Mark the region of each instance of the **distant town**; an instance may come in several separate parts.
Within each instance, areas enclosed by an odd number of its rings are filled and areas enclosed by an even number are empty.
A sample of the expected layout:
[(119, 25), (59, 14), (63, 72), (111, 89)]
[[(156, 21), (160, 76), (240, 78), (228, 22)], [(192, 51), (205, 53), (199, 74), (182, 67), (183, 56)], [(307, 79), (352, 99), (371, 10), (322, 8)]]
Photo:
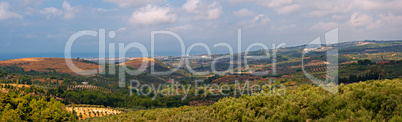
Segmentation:
[[(195, 55), (179, 56), (156, 56), (155, 59), (162, 60), (180, 60), (182, 58), (199, 59), (212, 59), (212, 58), (223, 54), (211, 54), (211, 56), (206, 55), (208, 54), (204, 54), (202, 55)], [(128, 57), (112, 58), (108, 58), (110, 57), (104, 58), (96, 58), (91, 57), (87, 58), (82, 58), (85, 60), (98, 62), (96, 61), (106, 61), (113, 60), (117, 61), (122, 60), (126, 60), (124, 61), (131, 60), (136, 58), (140, 58), (138, 57)]]

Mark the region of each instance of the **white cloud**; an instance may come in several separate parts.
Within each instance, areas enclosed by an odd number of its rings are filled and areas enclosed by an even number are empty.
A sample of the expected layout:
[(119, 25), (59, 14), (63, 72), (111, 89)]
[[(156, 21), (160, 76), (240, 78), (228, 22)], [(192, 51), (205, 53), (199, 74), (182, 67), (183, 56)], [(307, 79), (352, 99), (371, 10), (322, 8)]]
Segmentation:
[(49, 8), (44, 8), (43, 10), (39, 11), (44, 14), (49, 14), (60, 15), (64, 12), (56, 8), (52, 7), (47, 7)]
[(171, 13), (171, 11), (169, 7), (160, 7), (153, 5), (147, 5), (147, 6), (140, 8), (132, 13), (132, 14), (128, 22), (130, 24), (139, 24), (148, 25), (153, 24), (170, 23), (174, 22), (178, 19), (177, 18), (176, 14)]
[(263, 24), (264, 25), (268, 23), (269, 21), (270, 23), (270, 19), (264, 15), (262, 14), (258, 14), (260, 15), (255, 16), (252, 21), (252, 22), (257, 24), (257, 23), (259, 24)]
[(64, 1), (62, 6), (64, 10), (64, 15), (62, 16), (66, 19), (70, 19), (75, 18), (75, 14), (79, 11), (79, 9), (75, 7), (72, 7), (69, 3)]
[(248, 2), (254, 2), (257, 0), (225, 0), (231, 4), (238, 4)]
[(343, 15), (332, 15), (332, 17), (330, 18), (337, 20), (344, 19), (348, 17), (349, 16)]
[(46, 15), (46, 19), (50, 19), (50, 17), (55, 16), (62, 16), (63, 19), (71, 19), (75, 18), (77, 13), (80, 12), (80, 8), (78, 7), (71, 6), (68, 2), (64, 1), (62, 4), (62, 9), (58, 9), (54, 7), (50, 7), (44, 8), (40, 10), (39, 9), (39, 13)]
[(257, 4), (259, 4), (273, 9), (279, 14), (290, 14), (300, 9), (301, 9), (301, 5), (297, 3), (293, 0), (261, 0), (255, 0)]
[(21, 9), (26, 8), (35, 8), (39, 6), (43, 3), (43, 0), (15, 0), (16, 4), (17, 9), (18, 8), (23, 8)]
[(287, 5), (289, 6), (285, 6), (276, 8), (274, 9), (276, 10), (278, 14), (289, 14), (294, 12), (300, 9), (300, 5)]
[(24, 17), (14, 12), (10, 11), (9, 12), (10, 6), (7, 2), (0, 2), (0, 20), (12, 19), (13, 18), (21, 19)]
[(360, 8), (364, 10), (402, 10), (401, 5), (402, 5), (402, 1), (400, 0), (356, 0), (354, 1), (357, 6), (358, 4)]
[(361, 26), (365, 26), (369, 24), (373, 21), (372, 17), (370, 15), (364, 14), (354, 13), (350, 18), (349, 22), (354, 26), (358, 26), (357, 27)]
[(36, 12), (36, 11), (40, 5), (41, 3), (42, 5), (43, 0), (15, 0), (15, 2), (13, 6), (13, 10), (16, 10), (22, 13), (22, 11), (24, 11), (23, 13), (26, 15), (31, 15)]
[(188, 12), (195, 13), (199, 11), (196, 10), (197, 6), (201, 3), (200, 2), (199, 0), (186, 0), (188, 1), (184, 4), (183, 4), (182, 8), (186, 10)]
[[(380, 38), (389, 36), (380, 34), (392, 32), (402, 32), (402, 7), (397, 6), (402, 5), (402, 1), (398, 0), (387, 0), (383, 1), (367, 0), (337, 0), (339, 1), (292, 0), (228, 0), (238, 5), (227, 5), (227, 1), (217, 1), (189, 0), (178, 2), (163, 2), (166, 0), (151, 0), (152, 5), (146, 5), (147, 1), (133, 0), (119, 0), (115, 1), (107, 0), (102, 0), (108, 4), (112, 4), (117, 9), (109, 8), (92, 8), (93, 5), (87, 2), (75, 4), (61, 1), (57, 2), (57, 6), (48, 6), (48, 8), (38, 8), (44, 5), (39, 5), (30, 15), (23, 13), (29, 9), (18, 9), (16, 2), (9, 2), (10, 6), (6, 9), (0, 9), (0, 13), (5, 10), (12, 13), (19, 15), (22, 19), (21, 15), (32, 20), (23, 20), (22, 24), (27, 23), (32, 25), (44, 22), (40, 19), (36, 19), (35, 15), (40, 13), (42, 19), (56, 17), (62, 19), (83, 18), (83, 23), (90, 23), (99, 19), (99, 17), (108, 17), (99, 21), (102, 23), (109, 23), (118, 32), (133, 36), (127, 33), (148, 33), (148, 30), (163, 29), (168, 29), (181, 32), (185, 32), (200, 33), (197, 35), (187, 35), (195, 38), (216, 38), (198, 35), (217, 35), (221, 33), (208, 34), (208, 32), (223, 32), (235, 29), (239, 27), (244, 28), (253, 28), (249, 31), (265, 32), (275, 35), (287, 35), (291, 32), (296, 33), (302, 32), (306, 35), (320, 31), (329, 30), (336, 26), (347, 27), (344, 31), (345, 35), (355, 35), (356, 39), (364, 37), (364, 34), (374, 37), (378, 35)], [(300, 37), (283, 37), (284, 39), (299, 40)], [(154, 1), (162, 1), (166, 6)], [(0, 14), (3, 19), (5, 14)], [(402, 37), (397, 35), (392, 35), (395, 37)], [(201, 21), (203, 20), (214, 20), (212, 21)], [(129, 26), (134, 24), (135, 28)], [(128, 8), (118, 8), (118, 6), (123, 7)], [(174, 23), (172, 24), (163, 24), (165, 23)], [(146, 35), (136, 34), (141, 36)], [(262, 36), (271, 37), (264, 35), (260, 35)]]
[(266, 2), (266, 6), (273, 8), (281, 7), (287, 5), (291, 4), (292, 3), (294, 2), (291, 0), (271, 0)]
[(388, 14), (380, 14), (379, 16), (381, 20), (388, 23), (388, 24), (402, 26), (402, 16), (395, 16), (395, 15), (391, 13), (386, 13)]
[(247, 21), (242, 21), (238, 23), (239, 26), (247, 28), (251, 28), (261, 26), (266, 25), (271, 21), (269, 17), (268, 17), (263, 14), (259, 14), (256, 16), (251, 20)]
[(210, 4), (206, 4), (199, 0), (186, 0), (188, 1), (184, 4), (183, 4), (182, 8), (186, 11), (190, 13), (198, 15), (194, 18), (196, 19), (200, 19), (209, 20), (218, 19), (223, 13), (222, 7), (216, 2), (214, 2)]
[(311, 16), (317, 17), (321, 17), (329, 15), (338, 14), (344, 14), (353, 11), (353, 10), (359, 8), (357, 7), (361, 5), (354, 5), (352, 0), (342, 0), (338, 1), (333, 1), (325, 2), (323, 1), (317, 2), (310, 4), (303, 4), (304, 8), (308, 10), (308, 9), (312, 10), (307, 13), (307, 14)]
[[(296, 3), (292, 0), (226, 0), (230, 3), (234, 4), (249, 3), (255, 3), (255, 4), (263, 6), (274, 9), (278, 14), (290, 14), (300, 9), (301, 9), (301, 5)], [(309, 2), (302, 1), (302, 2), (307, 3)]]
[(127, 28), (126, 27), (122, 27), (118, 29), (117, 30), (117, 31), (122, 32), (127, 30)]
[(387, 32), (400, 32), (401, 30), (402, 25), (401, 20), (402, 22), (402, 16), (398, 16), (390, 12), (385, 14), (371, 15), (363, 13), (355, 13), (351, 15), (350, 19), (346, 22), (346, 26), (347, 26), (351, 29), (361, 32), (368, 32), (377, 33), (374, 31)]
[(191, 29), (194, 27), (191, 25), (187, 24), (185, 25), (177, 26), (169, 28), (169, 30), (175, 31), (182, 30), (186, 30)]
[(62, 14), (63, 12), (63, 11), (53, 7), (47, 7), (49, 8), (45, 8), (41, 10), (40, 9), (40, 13), (45, 14), (46, 15), (46, 19), (50, 19), (51, 16), (57, 16)]
[(222, 9), (223, 8), (219, 6), (217, 7), (216, 8), (216, 4), (211, 4), (213, 5), (208, 6), (208, 8), (212, 8), (208, 10), (208, 15), (205, 19), (207, 20), (218, 19), (223, 12)]
[(316, 24), (311, 27), (311, 30), (324, 31), (328, 31), (332, 29), (333, 29), (338, 26), (338, 24), (334, 22), (325, 22), (327, 23), (323, 22), (320, 22)]
[(121, 7), (137, 6), (139, 6), (147, 4), (154, 4), (162, 2), (164, 0), (106, 0), (104, 1), (110, 2), (116, 4)]
[[(304, 12), (308, 13), (308, 15), (318, 16), (322, 16), (325, 14), (335, 12), (331, 10), (337, 7), (337, 6), (344, 1), (351, 1), (351, 0), (331, 1), (326, 1), (306, 0), (257, 0), (227, 0), (228, 2), (233, 4), (248, 3), (254, 3), (254, 4), (271, 8), (277, 12), (277, 14), (283, 15), (290, 14), (297, 12)], [(340, 8), (345, 7), (346, 4), (341, 4), (342, 6), (337, 8)]]
[(251, 11), (245, 8), (241, 9), (237, 11), (234, 11), (233, 14), (237, 16), (252, 16), (254, 13)]
[(111, 9), (97, 8), (92, 9), (95, 11), (93, 12), (102, 13), (113, 11), (117, 11), (119, 9), (113, 8), (115, 9)]
[[(224, 0), (230, 3), (239, 5), (247, 3), (252, 3), (255, 5), (265, 6), (274, 10), (278, 13), (277, 14), (283, 15), (295, 13), (302, 13), (299, 15), (306, 15), (316, 17), (320, 17), (337, 15), (347, 15), (359, 11), (359, 12), (363, 11), (366, 13), (376, 14), (392, 12), (390, 13), (397, 13), (401, 14), (402, 9), (401, 4), (402, 6), (402, 0), (338, 0), (334, 1), (318, 0), (320, 1), (314, 0)], [(340, 16), (336, 16), (335, 18), (341, 18)]]
[(371, 29), (386, 28), (386, 30), (391, 31), (400, 31), (402, 26), (401, 20), (402, 22), (402, 16), (397, 16), (391, 13), (386, 13), (388, 14), (379, 14), (378, 16), (378, 20), (373, 20), (367, 27), (367, 29)]

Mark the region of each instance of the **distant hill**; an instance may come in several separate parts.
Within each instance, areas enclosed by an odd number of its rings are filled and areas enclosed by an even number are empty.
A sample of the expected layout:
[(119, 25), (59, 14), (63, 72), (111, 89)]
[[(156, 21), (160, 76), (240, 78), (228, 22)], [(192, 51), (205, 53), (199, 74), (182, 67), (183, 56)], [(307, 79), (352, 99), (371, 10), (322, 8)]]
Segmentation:
[[(155, 70), (158, 71), (166, 71), (170, 70), (170, 67), (165, 64), (164, 63), (152, 58), (143, 57), (137, 58), (130, 60), (129, 60), (123, 63), (121, 63), (118, 65), (127, 66), (135, 69), (139, 69), (144, 61), (145, 63), (146, 61), (147, 65), (146, 69), (149, 70), (150, 70), (151, 65), (154, 65), (155, 66)], [(154, 64), (151, 63), (153, 60)]]
[(224, 76), (219, 78), (212, 81), (214, 83), (235, 83), (237, 79), (238, 84), (239, 83), (243, 83), (248, 80), (250, 82), (254, 81), (255, 80), (263, 80), (265, 81), (269, 79), (265, 78), (253, 76), (241, 75), (226, 75), (228, 76)]
[[(15, 66), (23, 68), (25, 71), (29, 71), (33, 70), (35, 71), (44, 72), (55, 71), (61, 73), (66, 73), (76, 75), (78, 75), (74, 72), (68, 67), (64, 58), (22, 58), (20, 59), (16, 59), (0, 61), (0, 66)], [(74, 64), (79, 68), (85, 70), (96, 69), (98, 68), (98, 64), (91, 62), (83, 60), (77, 59), (72, 59)]]
[[(129, 60), (123, 63), (121, 63), (118, 65), (127, 66), (135, 69), (139, 69), (144, 61), (145, 62), (148, 64), (145, 72), (150, 73), (151, 71), (151, 66), (153, 65), (156, 72), (163, 72), (172, 70), (174, 69), (164, 63), (156, 59), (144, 57), (139, 57), (141, 58), (137, 58), (130, 60)], [(187, 71), (182, 69), (179, 69), (179, 70), (172, 74), (172, 75), (177, 76), (183, 76), (187, 77), (192, 75)], [(152, 65), (152, 61), (154, 62)]]

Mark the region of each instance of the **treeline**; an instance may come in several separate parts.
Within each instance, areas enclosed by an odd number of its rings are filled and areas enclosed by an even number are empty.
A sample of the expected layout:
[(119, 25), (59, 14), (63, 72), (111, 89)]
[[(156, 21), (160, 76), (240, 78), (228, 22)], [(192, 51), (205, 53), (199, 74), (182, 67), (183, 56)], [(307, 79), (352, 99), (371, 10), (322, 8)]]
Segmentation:
[[(375, 80), (387, 78), (393, 78), (400, 77), (401, 73), (400, 68), (398, 68), (402, 66), (402, 61), (398, 61), (392, 60), (388, 63), (384, 65), (385, 64), (377, 64), (370, 60), (366, 59), (364, 60), (358, 60), (356, 64), (352, 64), (348, 67), (351, 69), (344, 68), (346, 69), (340, 69), (348, 72), (348, 74), (344, 75), (345, 74), (340, 74), (344, 76), (339, 78), (339, 83), (347, 83), (345, 84), (369, 80)], [(356, 71), (357, 69), (357, 72), (364, 72), (362, 73), (352, 73)], [(363, 73), (366, 72), (368, 73)]]
[[(54, 86), (63, 85), (65, 86), (81, 84), (81, 82), (87, 82), (91, 84), (108, 88), (114, 88), (118, 87), (117, 84), (119, 82), (110, 82), (114, 80), (114, 79), (107, 77), (97, 77), (77, 76), (64, 73), (59, 73), (54, 70), (50, 69), (49, 70), (48, 72), (41, 72), (30, 70), (32, 71), (24, 71), (24, 69), (20, 67), (12, 66), (6, 66), (4, 67), (0, 67), (0, 72), (3, 71), (3, 72), (0, 76), (0, 82), (3, 83), (13, 83), (17, 84), (36, 85), (47, 87), (48, 86)], [(62, 80), (61, 84), (58, 83)], [(5, 78), (7, 77), (5, 76), (11, 76), (9, 77)], [(111, 86), (115, 86), (116, 87), (111, 87)], [(3, 76), (2, 74), (4, 74), (4, 78)], [(115, 85), (110, 85), (113, 84)]]
[[(2, 70), (5, 75), (1, 75), (0, 76), (2, 76), (2, 79), (1, 79), (3, 83), (9, 83), (26, 84), (28, 85), (33, 84), (37, 84), (41, 82), (32, 80), (38, 78), (45, 79), (45, 82), (49, 83), (51, 82), (47, 79), (54, 79), (57, 81), (63, 81), (64, 86), (65, 85), (70, 85), (74, 84), (73, 81), (77, 81), (82, 82), (84, 81), (92, 83), (96, 82), (92, 79), (88, 77), (80, 76), (74, 76), (69, 74), (56, 72), (54, 69), (49, 69), (49, 71), (47, 72), (40, 72), (32, 70), (30, 71), (24, 71), (24, 69), (20, 67), (12, 66), (6, 66), (4, 67), (0, 67), (0, 73)], [(10, 80), (15, 76), (19, 76), (19, 78), (15, 80)], [(9, 75), (11, 77), (7, 79), (6, 80), (5, 76)], [(56, 84), (58, 83), (53, 83)]]
[(3, 79), (1, 83), (8, 83), (23, 84), (29, 85), (33, 84), (32, 79), (27, 76), (22, 76), (17, 79), (9, 80), (8, 79), (6, 80)]
[(183, 96), (165, 96), (159, 95), (154, 97), (155, 92), (148, 95), (142, 95), (138, 96), (137, 94), (130, 95), (124, 92), (108, 93), (97, 91), (80, 90), (76, 90), (70, 91), (72, 90), (65, 91), (57, 89), (55, 90), (49, 91), (49, 93), (52, 93), (59, 97), (65, 99), (62, 101), (66, 104), (70, 104), (72, 103), (77, 104), (81, 104), (100, 105), (113, 107), (126, 108), (146, 109), (159, 108), (165, 108), (178, 107), (188, 105), (190, 101), (205, 100), (217, 100), (223, 97), (221, 96), (217, 96), (195, 97), (190, 97), (190, 96), (186, 99), (182, 100)]
[(364, 74), (366, 75), (356, 75), (352, 74), (347, 77), (341, 78), (339, 78), (339, 83), (343, 83), (346, 84), (358, 82), (362, 81), (371, 80), (376, 80), (380, 78), (380, 73), (378, 72), (370, 72), (368, 73)]
[(14, 66), (6, 66), (4, 67), (0, 67), (0, 71), (3, 71), (8, 73), (9, 74), (27, 75), (36, 77), (40, 76), (43, 77), (47, 76), (50, 77), (54, 76), (52, 77), (61, 77), (59, 78), (69, 77), (72, 75), (64, 73), (59, 73), (54, 70), (56, 69), (48, 69), (48, 72), (40, 72), (32, 70), (30, 71), (24, 71), (24, 69), (20, 67)]

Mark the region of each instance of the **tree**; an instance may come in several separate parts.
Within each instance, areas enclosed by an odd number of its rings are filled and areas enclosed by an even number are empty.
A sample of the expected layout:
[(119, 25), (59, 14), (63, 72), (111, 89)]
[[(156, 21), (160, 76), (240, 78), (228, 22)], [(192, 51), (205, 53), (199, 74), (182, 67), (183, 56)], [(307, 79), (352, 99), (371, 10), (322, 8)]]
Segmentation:
[(358, 60), (358, 64), (361, 65), (367, 65), (375, 63), (371, 61), (372, 60), (366, 59), (364, 60)]
[(0, 76), (3, 77), (5, 77), (9, 74), (5, 71), (3, 71)]
[(45, 97), (41, 97), (28, 95), (19, 95), (14, 92), (10, 92), (6, 94), (0, 94), (0, 121), (73, 121), (77, 118), (72, 114), (64, 110), (65, 106), (61, 102), (56, 100), (52, 98), (47, 102)]

